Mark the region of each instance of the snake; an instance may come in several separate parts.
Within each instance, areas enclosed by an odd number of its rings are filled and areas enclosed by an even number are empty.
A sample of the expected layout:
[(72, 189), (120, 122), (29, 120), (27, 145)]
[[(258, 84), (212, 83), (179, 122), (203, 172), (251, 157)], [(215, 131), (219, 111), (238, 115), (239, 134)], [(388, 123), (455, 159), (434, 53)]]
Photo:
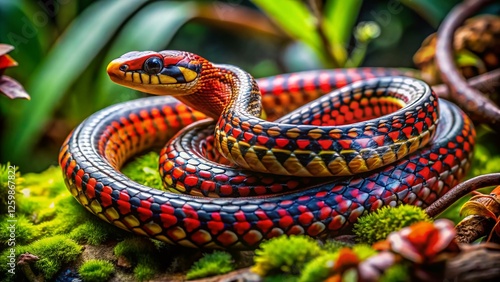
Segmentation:
[[(158, 96), (142, 98), (113, 105), (91, 115), (71, 132), (60, 149), (59, 162), (67, 188), (78, 202), (101, 219), (125, 230), (172, 244), (196, 248), (241, 249), (255, 249), (264, 241), (278, 236), (303, 234), (314, 237), (323, 238), (347, 232), (360, 216), (386, 206), (408, 204), (425, 207), (446, 193), (464, 177), (470, 165), (474, 145), (475, 131), (471, 120), (456, 105), (437, 97), (427, 84), (395, 68), (357, 68), (305, 71), (256, 79), (236, 66), (212, 63), (198, 55), (183, 51), (168, 50), (160, 52), (136, 51), (127, 53), (109, 63), (107, 71), (112, 82)], [(120, 172), (120, 168), (133, 156), (161, 146), (159, 168), (166, 190), (154, 189), (135, 182)]]

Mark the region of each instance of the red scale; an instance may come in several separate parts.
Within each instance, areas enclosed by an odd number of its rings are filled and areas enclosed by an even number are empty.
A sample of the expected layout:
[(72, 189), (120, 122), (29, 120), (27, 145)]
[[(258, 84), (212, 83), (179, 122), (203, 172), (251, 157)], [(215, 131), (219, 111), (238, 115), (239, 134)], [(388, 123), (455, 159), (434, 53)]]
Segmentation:
[(199, 176), (205, 179), (211, 179), (212, 177), (212, 173), (204, 170), (200, 170), (198, 173)]
[(345, 222), (345, 218), (341, 215), (337, 215), (336, 213), (334, 214), (332, 214), (333, 219), (332, 220), (329, 224), (328, 227), (329, 230), (333, 231), (340, 230), (343, 226)]
[(318, 143), (323, 150), (327, 150), (330, 149), (333, 143), (333, 140), (329, 139), (324, 139), (322, 140), (317, 140)]
[(242, 132), (242, 130), (238, 128), (233, 128), (231, 132), (231, 133), (233, 136), (233, 137), (237, 139), (241, 134)]
[(275, 141), (276, 145), (280, 148), (283, 148), (289, 144), (289, 139), (283, 138), (276, 138)]
[(303, 212), (299, 217), (298, 219), (300, 223), (304, 226), (309, 226), (312, 222), (314, 218), (314, 216), (312, 212)]
[(126, 215), (130, 213), (131, 211), (131, 205), (129, 201), (125, 200), (117, 200), (116, 202), (118, 206), (118, 210), (119, 210), (121, 215)]
[(329, 206), (325, 206), (320, 209), (318, 216), (320, 220), (324, 220), (332, 216), (332, 210)]
[(177, 219), (175, 216), (168, 214), (166, 214), (162, 213), (161, 215), (160, 213), (160, 218), (163, 224), (163, 225), (164, 228), (168, 228), (172, 226), (177, 224)]
[(249, 132), (244, 132), (243, 135), (243, 139), (247, 142), (249, 142), (254, 136), (255, 135)]
[[(87, 188), (85, 192), (87, 196), (87, 198), (92, 199), (96, 198), (95, 197), (95, 190), (94, 186), (90, 185), (87, 185), (86, 189)], [(75, 177), (76, 182), (80, 181), (81, 184), (81, 179), (82, 178), (77, 177), (76, 179)], [(81, 186), (79, 185), (77, 184), (77, 186)], [(80, 180), (78, 180), (79, 178)]]
[(219, 190), (220, 190), (220, 194), (223, 195), (228, 196), (232, 194), (233, 193), (233, 189), (232, 185), (226, 184), (222, 184), (224, 185), (220, 185)]
[(257, 221), (256, 225), (263, 233), (267, 233), (270, 229), (274, 227), (274, 225), (272, 221), (268, 219), (263, 219), (265, 220), (261, 220)]
[(243, 187), (239, 187), (238, 190), (239, 195), (243, 197), (251, 195), (250, 194), (250, 188), (247, 186), (241, 186)]
[(284, 91), (282, 86), (285, 81), (283, 77), (281, 75), (277, 75), (272, 82), (273, 84), (273, 88), (272, 93), (276, 95), (280, 95)]
[(257, 136), (257, 141), (260, 145), (264, 145), (268, 142), (269, 138), (270, 137), (262, 136)]
[(202, 245), (207, 243), (211, 240), (211, 236), (207, 236), (207, 234), (201, 231), (198, 231), (194, 233), (190, 237), (192, 241), (198, 245)]
[(184, 226), (187, 232), (192, 232), (198, 228), (200, 227), (200, 223), (198, 219), (192, 218), (184, 218), (183, 220)]
[(288, 228), (290, 226), (294, 223), (294, 221), (292, 217), (288, 215), (281, 217), (279, 221), (279, 226), (284, 229)]
[(327, 73), (321, 72), (319, 75), (319, 83), (320, 83), (319, 87), (320, 87), (322, 92), (325, 93), (327, 93), (331, 91), (332, 89), (330, 85), (330, 78), (331, 76)]
[(256, 234), (256, 232), (249, 232), (243, 236), (243, 240), (250, 244), (251, 245), (255, 245), (261, 240), (262, 236), (260, 234)]
[(193, 187), (193, 186), (197, 185), (199, 180), (198, 177), (191, 175), (189, 175), (184, 178), (184, 183), (185, 185)]
[(106, 208), (112, 205), (112, 200), (111, 195), (103, 192), (102, 191), (100, 195), (101, 205), (105, 208)]
[(138, 206), (137, 211), (138, 215), (141, 221), (143, 222), (147, 222), (153, 215), (152, 211), (149, 208), (139, 207)]
[(278, 193), (283, 191), (283, 186), (281, 184), (277, 183), (276, 184), (272, 184), (270, 187), (270, 190), (274, 193)]
[(231, 184), (239, 184), (244, 182), (246, 178), (245, 176), (241, 175), (236, 175), (238, 176), (231, 177), (231, 179), (229, 180)]
[(235, 212), (234, 216), (236, 220), (237, 221), (241, 222), (245, 222), (246, 221), (246, 217), (244, 212), (240, 210), (240, 211)]
[(182, 210), (186, 216), (186, 217), (196, 219), (198, 219), (198, 214), (196, 210), (195, 210), (190, 206), (186, 204), (182, 207)]
[(235, 222), (233, 225), (233, 226), (235, 230), (238, 235), (241, 235), (245, 233), (251, 228), (251, 224), (249, 222), (243, 221), (245, 222)]

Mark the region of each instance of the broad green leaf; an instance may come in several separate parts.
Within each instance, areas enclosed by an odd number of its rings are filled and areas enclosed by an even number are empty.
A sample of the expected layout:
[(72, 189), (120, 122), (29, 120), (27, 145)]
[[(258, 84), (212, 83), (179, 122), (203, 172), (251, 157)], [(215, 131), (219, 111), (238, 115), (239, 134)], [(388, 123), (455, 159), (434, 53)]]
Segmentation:
[(15, 60), (19, 62), (19, 66), (9, 69), (8, 74), (23, 83), (42, 56), (42, 47), (40, 37), (44, 32), (44, 28), (35, 27), (28, 16), (29, 14), (18, 1), (14, 1), (0, 0), (0, 43), (8, 44), (16, 47), (10, 54)]
[(12, 122), (12, 126), (6, 136), (4, 145), (11, 149), (8, 153), (11, 160), (19, 160), (30, 155), (32, 147), (36, 143), (45, 124), (52, 115), (54, 109), (61, 98), (83, 71), (112, 37), (116, 31), (129, 16), (147, 1), (123, 0), (121, 1), (106, 1), (96, 2), (82, 13), (68, 28), (37, 70), (32, 75), (26, 91), (32, 95), (32, 101), (24, 105), (20, 116)]
[(119, 101), (118, 93), (126, 92), (130, 90), (111, 82), (106, 73), (106, 67), (109, 62), (127, 52), (132, 51), (150, 50), (157, 51), (165, 48), (182, 25), (197, 15), (196, 5), (192, 2), (178, 3), (180, 2), (156, 2), (142, 9), (129, 21), (126, 24), (114, 41), (112, 46), (105, 57), (99, 74), (98, 91), (99, 94), (96, 98), (96, 106), (102, 107), (115, 101)]
[(302, 41), (310, 46), (315, 50), (321, 53), (323, 49), (322, 46), (321, 39), (317, 32), (317, 26), (316, 19), (309, 11), (303, 2), (296, 0), (276, 0), (272, 1), (266, 0), (251, 0), (273, 20), (288, 34), (293, 38)]
[(331, 46), (333, 55), (342, 66), (347, 59), (347, 54), (346, 49), (355, 25), (362, 2), (362, 0), (329, 0), (325, 3), (324, 10), (324, 15), (323, 28)]

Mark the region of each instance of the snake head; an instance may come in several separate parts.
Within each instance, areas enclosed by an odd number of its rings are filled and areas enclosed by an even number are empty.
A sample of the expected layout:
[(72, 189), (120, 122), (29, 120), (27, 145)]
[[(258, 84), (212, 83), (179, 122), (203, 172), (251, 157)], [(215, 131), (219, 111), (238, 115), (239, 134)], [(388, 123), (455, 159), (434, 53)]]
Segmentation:
[(147, 51), (135, 51), (127, 53), (109, 63), (107, 71), (112, 81), (118, 84), (137, 90), (158, 95), (186, 95), (190, 94), (200, 76), (204, 59), (194, 54), (188, 52), (168, 50), (159, 52)]

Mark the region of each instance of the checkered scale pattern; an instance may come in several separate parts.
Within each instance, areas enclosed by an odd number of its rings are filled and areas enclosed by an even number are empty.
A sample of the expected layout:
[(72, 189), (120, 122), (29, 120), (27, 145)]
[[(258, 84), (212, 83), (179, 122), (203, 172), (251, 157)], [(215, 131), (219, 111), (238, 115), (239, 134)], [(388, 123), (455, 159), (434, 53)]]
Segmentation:
[[(199, 248), (256, 248), (263, 240), (284, 234), (307, 234), (313, 236), (322, 236), (341, 233), (361, 215), (385, 205), (395, 205), (403, 203), (426, 206), (444, 194), (465, 175), (471, 158), (474, 140), (474, 131), (470, 119), (451, 103), (441, 100), (441, 118), (436, 135), (428, 146), (385, 168), (355, 176), (335, 178), (329, 182), (282, 195), (235, 198), (213, 198), (185, 195), (153, 189), (134, 182), (119, 172), (120, 161), (113, 161), (117, 156), (130, 157), (129, 153), (117, 154), (115, 150), (124, 151), (142, 144), (149, 147), (155, 143), (166, 142), (172, 133), (204, 117), (201, 113), (190, 110), (175, 100), (165, 97), (154, 97), (129, 102), (108, 108), (91, 116), (74, 130), (62, 146), (59, 160), (67, 186), (75, 198), (90, 211), (103, 220), (129, 231), (170, 243)], [(137, 137), (126, 137), (134, 131)], [(191, 164), (196, 168), (201, 166), (195, 162)], [(200, 183), (208, 179), (201, 178)], [(172, 113), (178, 114), (174, 119)]]
[[(249, 112), (248, 108), (255, 109), (255, 103), (250, 100), (252, 96), (260, 95), (251, 86), (251, 77), (237, 73), (241, 70), (233, 70), (241, 83), (233, 93), (241, 93), (232, 99), (217, 123), (215, 131), (216, 146), (225, 158), (243, 168), (264, 173), (310, 177), (341, 176), (352, 175), (373, 170), (392, 163), (426, 145), (434, 134), (439, 117), (438, 101), (435, 95), (425, 83), (414, 79), (399, 77), (390, 77), (374, 79), (355, 83), (321, 99), (305, 106), (295, 114), (275, 122), (264, 121)], [(382, 114), (383, 118), (373, 118)]]
[[(369, 119), (380, 114), (387, 114), (377, 124), (377, 129), (388, 128), (382, 138), (396, 145), (395, 155), (406, 145), (406, 151), (420, 143), (413, 153), (402, 151), (400, 159), (389, 165), (355, 175), (314, 179), (304, 177), (280, 176), (238, 169), (229, 163), (217, 164), (213, 160), (224, 160), (212, 148), (220, 139), (235, 143), (230, 148), (239, 148), (244, 142), (237, 130), (226, 130), (227, 124), (234, 124), (243, 129), (260, 113), (259, 100), (267, 113), (287, 112), (298, 107), (297, 103), (331, 90), (356, 77), (366, 78), (383, 76), (397, 71), (377, 69), (322, 71), (319, 85), (312, 77), (319, 72), (286, 75), (260, 80), (263, 96), (240, 100), (222, 113), (224, 117), (215, 124), (225, 133), (209, 137), (208, 132), (215, 126), (204, 120), (207, 116), (172, 98), (166, 97), (154, 97), (118, 104), (93, 114), (73, 131), (61, 147), (59, 159), (66, 185), (78, 202), (100, 218), (123, 229), (169, 243), (198, 248), (256, 248), (264, 240), (285, 234), (305, 234), (317, 237), (340, 234), (361, 215), (386, 205), (394, 206), (403, 203), (425, 206), (431, 203), (457, 184), (467, 171), (472, 154), (475, 133), (470, 119), (454, 105), (446, 101), (439, 101), (430, 93), (420, 106), (431, 110), (423, 114), (412, 98), (398, 89), (409, 87), (415, 92), (421, 91), (418, 82), (408, 84), (404, 78), (382, 79), (363, 82), (338, 91), (338, 97), (334, 95), (313, 104), (311, 109), (301, 108), (273, 124), (286, 129), (273, 131), (263, 120), (249, 128), (254, 140), (258, 141), (260, 135), (265, 132), (268, 141), (274, 138), (273, 133), (294, 137), (293, 128), (307, 129), (296, 140), (308, 136), (318, 144), (326, 138), (313, 138), (321, 135), (309, 127), (338, 125), (350, 117), (345, 107), (358, 112), (353, 119), (354, 125), (364, 124), (363, 130), (356, 132), (356, 139), (347, 129), (345, 137), (338, 139), (356, 141), (341, 150), (350, 150), (360, 136), (369, 134)], [(119, 171), (122, 164), (134, 154), (165, 143), (172, 138), (176, 140), (167, 144), (162, 152), (160, 169), (169, 190), (176, 189), (175, 193), (153, 189), (132, 181)], [(412, 142), (403, 130), (409, 127), (420, 140)], [(277, 103), (283, 103), (287, 100), (293, 104), (282, 110)], [(237, 116), (243, 108), (250, 109), (251, 115)], [(387, 98), (378, 97), (378, 92), (393, 93)], [(388, 134), (398, 128), (400, 136), (394, 137)], [(399, 124), (402, 116), (413, 125)], [(371, 96), (358, 97), (360, 92), (370, 93), (373, 89)], [(255, 90), (253, 82), (247, 82), (251, 92)], [(241, 81), (231, 87), (242, 88)], [(371, 101), (378, 104), (380, 109), (370, 105)], [(178, 194), (179, 190), (193, 195)], [(322, 106), (320, 113), (313, 111)], [(223, 72), (227, 79), (227, 69)]]

